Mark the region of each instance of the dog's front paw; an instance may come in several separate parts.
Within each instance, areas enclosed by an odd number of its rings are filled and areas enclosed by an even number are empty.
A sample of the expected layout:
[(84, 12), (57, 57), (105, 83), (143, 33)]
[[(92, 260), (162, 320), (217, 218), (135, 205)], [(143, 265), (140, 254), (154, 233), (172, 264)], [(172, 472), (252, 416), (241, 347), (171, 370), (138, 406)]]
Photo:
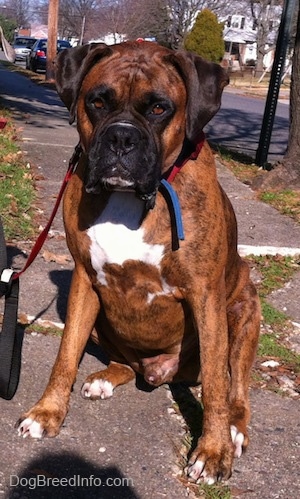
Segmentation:
[(211, 446), (206, 445), (205, 440), (201, 438), (197, 447), (191, 456), (187, 470), (187, 474), (189, 478), (198, 483), (202, 482), (206, 484), (211, 485), (218, 481), (229, 479), (231, 475), (233, 456), (233, 446), (229, 443), (218, 448), (210, 445)]
[(15, 425), (18, 431), (18, 435), (24, 438), (29, 437), (33, 438), (52, 437), (56, 436), (59, 432), (67, 411), (64, 412), (60, 409), (48, 409), (46, 410), (41, 408), (37, 405), (20, 418)]
[(95, 379), (91, 382), (85, 382), (82, 387), (81, 394), (83, 398), (88, 398), (92, 400), (101, 399), (105, 399), (109, 398), (113, 395), (113, 391), (114, 387), (110, 381), (102, 379)]

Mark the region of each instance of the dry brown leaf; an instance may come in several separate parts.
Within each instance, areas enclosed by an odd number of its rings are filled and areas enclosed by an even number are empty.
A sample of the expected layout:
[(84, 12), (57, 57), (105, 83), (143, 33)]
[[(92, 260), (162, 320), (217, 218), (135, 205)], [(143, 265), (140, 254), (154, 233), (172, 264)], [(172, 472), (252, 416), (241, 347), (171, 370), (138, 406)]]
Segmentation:
[(3, 161), (9, 163), (10, 163), (17, 160), (19, 158), (19, 154), (17, 153), (9, 153), (3, 157)]
[(47, 250), (45, 250), (42, 255), (42, 256), (47, 263), (52, 262), (59, 263), (57, 264), (63, 265), (71, 261), (71, 259), (69, 255), (67, 254), (60, 254), (62, 255), (56, 254)]
[(21, 311), (18, 315), (18, 322), (23, 325), (25, 325), (29, 323), (28, 318), (26, 314), (22, 312)]
[(10, 213), (15, 214), (19, 212), (18, 207), (16, 202), (13, 198), (10, 203)]

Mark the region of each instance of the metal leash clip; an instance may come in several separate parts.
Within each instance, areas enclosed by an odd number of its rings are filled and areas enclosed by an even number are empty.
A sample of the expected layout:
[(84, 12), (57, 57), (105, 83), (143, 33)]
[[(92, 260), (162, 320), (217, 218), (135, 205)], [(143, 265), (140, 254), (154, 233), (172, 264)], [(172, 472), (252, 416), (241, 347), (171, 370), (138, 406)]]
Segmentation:
[(3, 296), (8, 296), (10, 295), (13, 279), (14, 271), (10, 268), (5, 268), (1, 270), (0, 279), (0, 297)]

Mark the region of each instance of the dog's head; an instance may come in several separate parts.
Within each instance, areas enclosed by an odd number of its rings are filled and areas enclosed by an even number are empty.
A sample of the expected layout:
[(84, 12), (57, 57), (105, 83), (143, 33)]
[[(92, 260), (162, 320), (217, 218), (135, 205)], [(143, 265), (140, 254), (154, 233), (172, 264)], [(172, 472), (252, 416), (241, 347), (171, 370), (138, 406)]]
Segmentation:
[(171, 167), (181, 151), (184, 139), (196, 142), (202, 129), (220, 108), (222, 90), (228, 82), (227, 74), (219, 65), (208, 62), (193, 54), (183, 51), (173, 51), (150, 42), (126, 42), (117, 45), (93, 44), (66, 50), (57, 56), (56, 67), (56, 82), (58, 93), (70, 112), (70, 123), (74, 121), (77, 113), (77, 125), (83, 147), (88, 157), (85, 185), (87, 192), (98, 193), (103, 188), (135, 190), (142, 199), (154, 199), (162, 174)]

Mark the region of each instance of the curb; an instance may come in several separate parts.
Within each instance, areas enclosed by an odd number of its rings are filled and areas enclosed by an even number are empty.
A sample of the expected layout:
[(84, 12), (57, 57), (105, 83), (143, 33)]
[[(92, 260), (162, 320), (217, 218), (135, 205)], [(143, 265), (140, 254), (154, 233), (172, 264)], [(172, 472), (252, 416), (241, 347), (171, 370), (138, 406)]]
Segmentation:
[(242, 245), (238, 245), (238, 251), (241, 257), (245, 257), (250, 255), (259, 256), (264, 256), (269, 255), (273, 256), (277, 255), (284, 256), (295, 256), (300, 255), (300, 248), (281, 247), (271, 246), (258, 246), (244, 245), (240, 244)]

